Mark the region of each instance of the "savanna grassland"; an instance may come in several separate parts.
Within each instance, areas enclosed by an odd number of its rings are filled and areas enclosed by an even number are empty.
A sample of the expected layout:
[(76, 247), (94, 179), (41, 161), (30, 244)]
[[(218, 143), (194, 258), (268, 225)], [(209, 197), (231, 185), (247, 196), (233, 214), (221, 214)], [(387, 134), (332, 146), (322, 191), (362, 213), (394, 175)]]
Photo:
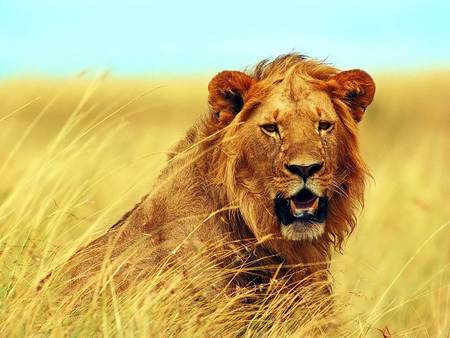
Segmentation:
[[(50, 286), (36, 293), (37, 282), (51, 269), (61, 264), (78, 248), (105, 230), (149, 191), (166, 159), (166, 153), (200, 114), (206, 112), (207, 78), (120, 79), (104, 74), (81, 74), (69, 79), (16, 78), (0, 81), (0, 336), (65, 336), (76, 337), (109, 336), (139, 337), (166, 336), (202, 337), (207, 336), (304, 336), (323, 324), (313, 313), (300, 312), (292, 318), (284, 318), (279, 309), (294, 306), (284, 299), (243, 310), (245, 315), (234, 310), (239, 299), (223, 298), (200, 302), (180, 276), (169, 272), (162, 273), (122, 298), (99, 277), (99, 290), (110, 295), (108, 300), (95, 294), (82, 304), (78, 304), (78, 295), (75, 289), (66, 302), (59, 301), (57, 289)], [(450, 166), (450, 72), (435, 72), (374, 75), (379, 88), (374, 101), (361, 125), (361, 147), (373, 175), (366, 193), (366, 203), (357, 228), (347, 243), (343, 254), (335, 254), (333, 265), (337, 310), (334, 327), (322, 335), (351, 337), (392, 335), (398, 337), (448, 337), (450, 333)], [(196, 276), (195, 284), (199, 287), (213, 283), (215, 276), (206, 274)], [(160, 280), (167, 281), (164, 288), (157, 287)]]

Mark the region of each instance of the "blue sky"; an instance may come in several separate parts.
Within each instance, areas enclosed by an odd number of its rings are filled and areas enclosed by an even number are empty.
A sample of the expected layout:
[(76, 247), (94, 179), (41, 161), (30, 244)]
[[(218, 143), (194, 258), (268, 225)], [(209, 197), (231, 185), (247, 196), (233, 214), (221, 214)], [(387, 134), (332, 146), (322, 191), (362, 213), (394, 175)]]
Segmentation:
[(73, 74), (85, 69), (110, 69), (117, 74), (133, 75), (157, 73), (208, 73), (223, 69), (241, 69), (262, 59), (295, 50), (319, 59), (326, 59), (340, 68), (363, 68), (370, 71), (423, 69), (439, 67), (450, 67), (450, 1), (444, 1), (305, 1), (164, 1), (62, 0), (0, 0), (0, 76), (28, 73), (51, 74)]

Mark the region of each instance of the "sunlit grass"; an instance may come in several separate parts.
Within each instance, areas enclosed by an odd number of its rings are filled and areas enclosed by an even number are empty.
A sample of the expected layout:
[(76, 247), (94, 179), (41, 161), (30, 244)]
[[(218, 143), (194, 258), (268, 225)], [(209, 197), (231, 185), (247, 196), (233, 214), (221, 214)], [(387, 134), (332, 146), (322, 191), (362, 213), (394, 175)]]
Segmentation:
[[(267, 334), (274, 337), (296, 335), (318, 335), (327, 325), (334, 335), (354, 336), (377, 335), (386, 328), (396, 336), (448, 336), (450, 328), (450, 207), (450, 179), (448, 173), (450, 162), (450, 105), (446, 96), (450, 88), (450, 74), (425, 74), (379, 75), (377, 97), (361, 126), (362, 148), (375, 180), (368, 187), (365, 209), (343, 255), (335, 254), (333, 264), (338, 317), (324, 320), (320, 312), (320, 299), (314, 299), (314, 308), (289, 294), (271, 295), (271, 302), (263, 300), (242, 306), (247, 291), (232, 297), (207, 292), (226, 272), (200, 264), (198, 271), (192, 272), (189, 282), (174, 270), (160, 271), (145, 282), (141, 282), (124, 295), (119, 296), (110, 278), (113, 271), (106, 269), (96, 282), (98, 292), (83, 301), (75, 291), (60, 298), (56, 281), (37, 294), (37, 283), (51, 269), (65, 262), (75, 250), (105, 230), (149, 191), (165, 160), (167, 151), (206, 108), (206, 79), (111, 79), (104, 76), (58, 80), (20, 79), (0, 82), (0, 265), (0, 336), (55, 335), (84, 336), (247, 336)], [(295, 316), (287, 316), (286, 311), (295, 311)], [(189, 258), (201, 261), (201, 256)]]

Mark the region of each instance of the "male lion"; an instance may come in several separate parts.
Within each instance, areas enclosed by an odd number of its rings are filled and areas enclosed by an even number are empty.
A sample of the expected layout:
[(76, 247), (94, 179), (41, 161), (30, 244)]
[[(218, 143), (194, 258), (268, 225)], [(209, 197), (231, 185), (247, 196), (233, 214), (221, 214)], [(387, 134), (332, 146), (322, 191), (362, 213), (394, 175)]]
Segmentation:
[[(295, 285), (315, 274), (315, 280), (327, 280), (330, 255), (333, 249), (340, 249), (344, 240), (356, 226), (356, 213), (362, 205), (365, 180), (368, 173), (358, 148), (357, 125), (374, 96), (375, 84), (371, 77), (362, 70), (340, 71), (330, 66), (296, 54), (287, 54), (270, 61), (261, 61), (251, 72), (221, 71), (209, 83), (209, 112), (198, 121), (175, 147), (152, 192), (148, 195), (102, 236), (77, 252), (70, 260), (66, 268), (76, 283), (99, 271), (105, 259), (113, 262), (126, 251), (128, 255), (114, 272), (120, 285), (125, 287), (139, 276), (148, 276), (152, 268), (168, 258), (206, 248), (217, 250), (210, 258), (218, 268), (232, 265), (235, 255), (247, 255), (244, 260), (253, 272), (235, 275), (223, 284), (229, 287), (259, 285), (269, 282), (275, 275), (287, 277), (290, 285)], [(140, 262), (132, 265), (133, 257)]]

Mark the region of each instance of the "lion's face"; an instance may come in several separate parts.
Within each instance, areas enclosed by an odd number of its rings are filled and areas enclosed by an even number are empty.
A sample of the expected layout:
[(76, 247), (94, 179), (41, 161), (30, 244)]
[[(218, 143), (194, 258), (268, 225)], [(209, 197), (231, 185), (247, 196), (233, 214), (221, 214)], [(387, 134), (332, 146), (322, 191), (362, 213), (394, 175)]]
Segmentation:
[[(225, 151), (228, 155), (228, 163), (224, 175), (231, 172), (227, 186), (231, 187), (231, 195), (239, 202), (242, 215), (258, 238), (269, 235), (290, 240), (313, 240), (322, 236), (326, 231), (333, 202), (342, 198), (348, 191), (347, 183), (353, 155), (349, 153), (355, 140), (349, 129), (355, 125), (357, 121), (355, 113), (336, 102), (340, 87), (336, 87), (339, 81), (338, 75), (326, 81), (314, 81), (299, 74), (292, 74), (287, 78), (267, 79), (257, 82), (252, 79), (242, 78), (249, 80), (246, 94), (240, 96), (242, 101), (233, 96), (237, 91), (236, 87), (228, 93), (229, 99), (242, 105), (225, 134), (223, 145)], [(367, 101), (360, 101), (362, 110), (367, 106)], [(371, 80), (365, 72), (357, 74)]]
[[(313, 239), (323, 234), (328, 210), (328, 200), (334, 191), (336, 179), (336, 166), (338, 149), (337, 136), (340, 127), (338, 117), (328, 94), (299, 78), (294, 82), (295, 89), (288, 83), (280, 83), (275, 85), (266, 98), (254, 111), (246, 122), (236, 132), (236, 136), (247, 141), (240, 142), (242, 158), (244, 158), (254, 177), (245, 177), (245, 180), (257, 181), (263, 190), (260, 198), (270, 201), (270, 209), (278, 222), (281, 235), (285, 238), (294, 240)], [(251, 134), (253, 138), (244, 137)]]

